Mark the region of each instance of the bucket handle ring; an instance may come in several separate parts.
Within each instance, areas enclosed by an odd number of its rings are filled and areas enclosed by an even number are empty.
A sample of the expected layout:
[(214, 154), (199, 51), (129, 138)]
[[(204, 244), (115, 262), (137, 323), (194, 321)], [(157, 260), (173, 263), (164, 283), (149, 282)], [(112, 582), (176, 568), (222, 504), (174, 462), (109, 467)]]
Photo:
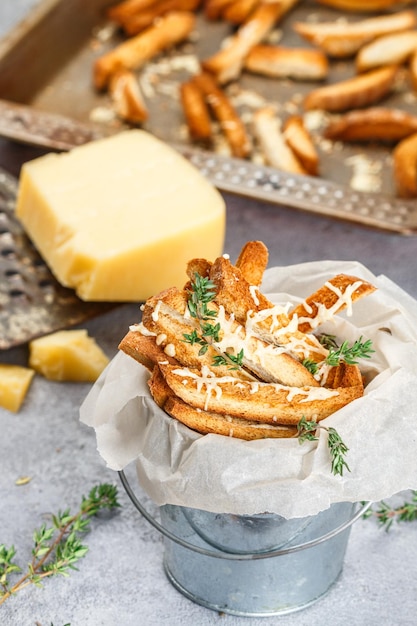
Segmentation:
[(371, 505), (371, 502), (364, 503), (358, 511), (347, 521), (320, 537), (295, 546), (280, 549), (268, 552), (237, 554), (210, 550), (193, 544), (179, 537), (170, 531), (157, 521), (146, 509), (137, 498), (123, 470), (118, 471), (121, 482), (134, 506), (150, 524), (164, 536), (185, 548), (189, 549), (202, 555), (229, 560), (255, 560), (259, 559), (270, 558), (295, 552), (320, 544), (334, 537), (348, 528), (362, 516)]

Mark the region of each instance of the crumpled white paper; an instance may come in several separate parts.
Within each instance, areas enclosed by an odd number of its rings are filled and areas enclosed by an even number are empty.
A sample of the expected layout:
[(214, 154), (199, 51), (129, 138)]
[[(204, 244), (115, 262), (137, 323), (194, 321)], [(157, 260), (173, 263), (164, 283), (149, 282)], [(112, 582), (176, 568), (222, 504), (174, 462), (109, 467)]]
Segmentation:
[(110, 469), (119, 470), (135, 461), (140, 485), (157, 505), (174, 504), (217, 512), (243, 515), (270, 512), (289, 518), (313, 515), (340, 501), (379, 501), (403, 490), (417, 488), (417, 302), (385, 276), (377, 277), (357, 262), (324, 261), (269, 269), (265, 273), (262, 291), (275, 303), (297, 302), (305, 298), (338, 273), (347, 273), (367, 280), (378, 288), (377, 292), (354, 303), (351, 318), (344, 313), (319, 328), (351, 343), (360, 337), (372, 340), (375, 353), (371, 359), (361, 362), (361, 368), (370, 381), (363, 396), (322, 421), (323, 425), (335, 427), (349, 449), (346, 458), (350, 468), (342, 477), (331, 474), (326, 431), (319, 430), (319, 441), (300, 444), (297, 439), (270, 439), (247, 441), (212, 434), (203, 436), (171, 418), (154, 404), (147, 387), (148, 372), (132, 358), (120, 352), (112, 361), (89, 393), (80, 410), (81, 421), (95, 428), (98, 451)]

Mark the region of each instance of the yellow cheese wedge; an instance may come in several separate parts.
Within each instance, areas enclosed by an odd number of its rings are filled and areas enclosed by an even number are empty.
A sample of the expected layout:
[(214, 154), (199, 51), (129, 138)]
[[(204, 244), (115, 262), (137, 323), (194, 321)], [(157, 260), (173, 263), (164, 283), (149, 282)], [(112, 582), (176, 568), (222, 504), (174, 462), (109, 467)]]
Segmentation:
[(70, 153), (50, 154), (23, 164), (16, 213), (29, 236), (60, 283), (75, 290), (80, 298), (90, 301), (141, 301), (170, 286), (182, 287), (186, 280), (185, 269), (188, 259), (196, 257), (214, 259), (222, 253), (225, 227), (225, 206), (222, 196), (191, 164), (174, 150), (145, 131), (134, 129), (72, 149)]
[(76, 330), (60, 331), (32, 340), (29, 344), (29, 366), (50, 380), (60, 381), (94, 382), (109, 362), (108, 358), (97, 344), (93, 338), (89, 337), (86, 329)]
[(35, 373), (33, 369), (15, 365), (4, 364), (0, 364), (0, 406), (1, 406), (13, 412), (17, 412), (20, 408), (25, 398), (33, 377)]

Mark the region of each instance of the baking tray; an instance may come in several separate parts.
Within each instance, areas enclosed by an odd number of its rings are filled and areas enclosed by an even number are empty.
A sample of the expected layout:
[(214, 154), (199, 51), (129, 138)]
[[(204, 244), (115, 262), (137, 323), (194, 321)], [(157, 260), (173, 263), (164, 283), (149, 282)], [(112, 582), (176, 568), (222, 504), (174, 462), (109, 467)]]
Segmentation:
[[(317, 135), (321, 166), (321, 178), (290, 175), (255, 162), (229, 158), (222, 149), (209, 153), (197, 149), (189, 143), (178, 97), (178, 85), (189, 77), (195, 67), (195, 58), (205, 59), (219, 49), (221, 42), (232, 32), (231, 25), (219, 22), (209, 22), (199, 15), (197, 21), (197, 37), (149, 63), (138, 73), (151, 113), (143, 128), (178, 148), (221, 190), (352, 221), (409, 235), (417, 232), (417, 202), (395, 199), (389, 147), (335, 144), (332, 148)], [(0, 44), (0, 98), (27, 106), (35, 112), (57, 114), (81, 124), (80, 128), (99, 128), (98, 133), (107, 134), (120, 131), (125, 126), (111, 116), (111, 105), (108, 95), (95, 92), (92, 83), (92, 67), (95, 59), (124, 39), (118, 30), (112, 31), (104, 17), (104, 10), (115, 0), (43, 0)], [(226, 90), (242, 117), (248, 120), (256, 101), (279, 103), (279, 111), (284, 115), (301, 111), (302, 97), (318, 84), (266, 78), (243, 73), (237, 84), (229, 85)], [(280, 24), (282, 45), (309, 45), (291, 29), (292, 21), (308, 19), (314, 12), (319, 20), (340, 19), (341, 12), (319, 6), (312, 0), (304, 0)], [(379, 183), (378, 191), (370, 193), (351, 188), (350, 184), (358, 159), (369, 165), (371, 175)], [(399, 88), (383, 104), (414, 111), (417, 99), (411, 92)], [(353, 63), (344, 61), (331, 63), (329, 81), (345, 79), (354, 73)], [(20, 115), (9, 115), (6, 124), (12, 138), (14, 129), (22, 125)], [(26, 132), (26, 142), (38, 142)], [(15, 136), (23, 142), (25, 137)]]

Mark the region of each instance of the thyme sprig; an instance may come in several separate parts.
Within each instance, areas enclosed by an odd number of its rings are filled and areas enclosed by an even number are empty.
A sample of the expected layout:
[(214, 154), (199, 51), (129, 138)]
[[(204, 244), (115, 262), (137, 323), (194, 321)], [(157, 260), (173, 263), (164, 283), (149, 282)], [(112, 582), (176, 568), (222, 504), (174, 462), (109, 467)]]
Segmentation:
[(377, 519), (379, 524), (387, 531), (389, 530), (394, 522), (408, 522), (417, 521), (417, 491), (412, 491), (411, 501), (405, 501), (400, 505), (394, 508), (384, 501), (380, 501), (376, 506), (372, 506), (365, 512), (363, 517), (366, 519), (372, 517)]
[(343, 470), (351, 471), (344, 457), (348, 453), (348, 448), (334, 427), (327, 427), (316, 422), (308, 420), (303, 416), (297, 424), (297, 434), (300, 445), (301, 444), (308, 440), (309, 441), (313, 441), (318, 439), (316, 433), (317, 429), (322, 429), (327, 431), (328, 435), (328, 439), (327, 443), (331, 459), (331, 470), (334, 475), (343, 475)]
[(362, 341), (362, 336), (350, 346), (347, 341), (344, 341), (341, 346), (337, 349), (330, 347), (329, 352), (325, 360), (328, 365), (334, 366), (338, 365), (341, 360), (348, 364), (354, 365), (358, 363), (358, 359), (370, 358), (371, 354), (375, 352), (372, 348), (372, 341), (370, 340)]
[[(199, 324), (199, 330), (193, 329), (191, 333), (183, 333), (184, 341), (193, 345), (195, 344), (200, 345), (199, 356), (203, 355), (207, 352), (209, 345), (220, 342), (221, 331), (221, 327), (219, 323), (213, 323), (217, 315), (217, 311), (208, 307), (209, 303), (213, 301), (216, 295), (215, 284), (209, 278), (201, 276), (197, 271), (194, 276), (194, 281), (191, 281), (191, 289), (188, 290), (188, 307), (191, 316), (197, 320)], [(243, 365), (244, 354), (243, 349), (236, 355), (225, 352), (213, 357), (213, 365), (217, 366), (226, 365), (232, 370), (240, 369)]]
[(58, 574), (65, 576), (69, 576), (69, 570), (77, 570), (75, 564), (86, 555), (89, 548), (81, 543), (79, 535), (86, 533), (89, 529), (90, 519), (104, 509), (112, 510), (120, 506), (117, 499), (117, 488), (109, 484), (101, 484), (92, 488), (87, 497), (83, 496), (79, 510), (76, 514), (72, 515), (68, 509), (52, 516), (52, 526), (48, 527), (44, 524), (33, 532), (34, 546), (32, 550), (32, 560), (28, 563), (26, 572), (14, 583), (10, 582), (10, 577), (22, 571), (15, 561), (16, 551), (14, 545), (9, 548), (0, 543), (0, 605), (13, 595), (29, 585), (33, 584), (39, 587), (43, 579)]
[(334, 336), (321, 335), (320, 341), (329, 351), (327, 356), (323, 361), (318, 363), (309, 359), (305, 359), (302, 363), (314, 376), (317, 372), (322, 364), (333, 366), (337, 366), (341, 361), (351, 365), (357, 364), (359, 359), (371, 358), (371, 354), (375, 352), (372, 348), (372, 340), (362, 341), (362, 336), (351, 345), (349, 346), (348, 341), (344, 341), (340, 347), (336, 343)]

